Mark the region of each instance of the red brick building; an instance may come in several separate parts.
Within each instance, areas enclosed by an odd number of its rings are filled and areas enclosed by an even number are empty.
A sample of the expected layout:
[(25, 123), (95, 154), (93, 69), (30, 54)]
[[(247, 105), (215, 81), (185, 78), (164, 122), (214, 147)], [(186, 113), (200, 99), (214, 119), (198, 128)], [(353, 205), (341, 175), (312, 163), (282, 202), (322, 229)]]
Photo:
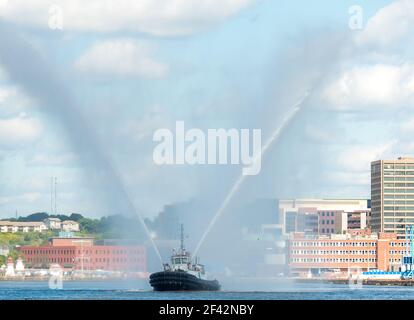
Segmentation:
[(76, 270), (93, 270), (146, 272), (146, 251), (144, 246), (136, 245), (93, 245), (93, 238), (52, 238), (46, 246), (22, 246), (20, 249), (21, 254), (25, 261), (26, 268), (47, 268), (52, 264), (58, 264), (64, 268)]
[(363, 271), (375, 269), (386, 271), (397, 271), (401, 264), (403, 256), (407, 255), (406, 250), (406, 242), (397, 238), (396, 234), (387, 233), (371, 234), (367, 232), (364, 234), (355, 234), (323, 236), (306, 237), (303, 233), (292, 233), (288, 246), (288, 262), (291, 275), (299, 275), (311, 272), (321, 272), (333, 270), (337, 270), (341, 272), (346, 272), (351, 269), (359, 269)]

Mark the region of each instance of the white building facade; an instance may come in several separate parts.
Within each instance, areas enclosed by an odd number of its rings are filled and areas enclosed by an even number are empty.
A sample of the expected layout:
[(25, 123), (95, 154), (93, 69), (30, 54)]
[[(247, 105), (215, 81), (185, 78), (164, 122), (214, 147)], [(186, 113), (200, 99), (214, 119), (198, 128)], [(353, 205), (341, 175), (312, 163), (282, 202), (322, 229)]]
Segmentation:
[(0, 221), (0, 232), (4, 233), (11, 232), (9, 233), (22, 232), (42, 232), (47, 230), (48, 229), (44, 222), (29, 222), (7, 221)]

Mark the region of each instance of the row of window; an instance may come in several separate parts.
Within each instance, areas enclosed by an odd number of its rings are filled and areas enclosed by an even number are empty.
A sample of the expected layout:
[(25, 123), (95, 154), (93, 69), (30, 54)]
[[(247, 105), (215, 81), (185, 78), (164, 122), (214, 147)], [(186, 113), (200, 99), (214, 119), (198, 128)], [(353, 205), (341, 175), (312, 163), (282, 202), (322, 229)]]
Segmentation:
[(391, 193), (410, 193), (410, 194), (414, 193), (414, 189), (394, 189), (384, 188), (384, 192), (385, 194), (388, 193), (388, 194)]
[[(75, 254), (75, 250), (71, 249), (28, 249), (30, 250), (24, 249), (23, 251), (25, 254), (32, 255), (73, 255)], [(111, 254), (116, 255), (137, 254), (142, 254), (142, 251), (138, 249), (137, 249), (132, 250), (95, 250), (95, 254)], [(93, 254), (93, 250), (87, 249), (83, 251), (84, 254)], [(82, 252), (82, 250), (77, 250), (77, 254), (82, 254)]]
[(31, 257), (27, 258), (27, 261), (33, 263), (74, 263), (74, 259), (72, 258), (61, 258), (63, 257), (55, 258), (49, 258), (51, 259), (44, 257), (38, 257), (30, 258)]
[(293, 263), (337, 263), (358, 262), (375, 262), (378, 260), (375, 258), (351, 258), (353, 259), (347, 258), (292, 258), (291, 261)]
[(397, 195), (391, 194), (393, 195), (384, 195), (384, 199), (414, 199), (414, 195)]
[(334, 212), (321, 212), (319, 214), (322, 216), (326, 216), (324, 215), (329, 216), (334, 216)]
[(412, 183), (384, 183), (384, 187), (387, 188), (392, 188), (396, 187), (397, 188), (414, 187), (414, 184)]
[(384, 171), (384, 175), (386, 176), (395, 175), (414, 175), (414, 171)]
[(391, 250), (390, 249), (389, 254), (399, 254), (404, 255), (402, 254), (406, 254), (408, 253), (404, 250)]
[(393, 224), (387, 223), (389, 224), (384, 224), (384, 228), (387, 229), (387, 228), (390, 229), (404, 229), (405, 231), (405, 224)]
[(322, 228), (321, 231), (321, 233), (334, 233), (334, 229), (328, 229)]
[(42, 229), (39, 227), (11, 227), (3, 226), (1, 227), (0, 228), (1, 232), (31, 232), (36, 231), (40, 232)]
[(392, 181), (403, 182), (407, 181), (410, 182), (414, 181), (414, 177), (395, 177), (387, 176), (383, 178), (384, 182), (388, 182)]
[(73, 255), (75, 254), (75, 250), (57, 249), (36, 249), (32, 250), (23, 250), (24, 253), (28, 255), (40, 255), (38, 254), (47, 255), (58, 255), (56, 254), (63, 255)]
[(325, 223), (328, 224), (334, 224), (334, 220), (321, 220), (322, 222), (320, 223), (325, 224)]
[(390, 246), (392, 247), (397, 246), (406, 246), (406, 243), (404, 242), (390, 242)]
[[(347, 258), (292, 258), (290, 259), (291, 263), (319, 263), (326, 262), (331, 263), (362, 262), (375, 262), (378, 260), (375, 258), (351, 258), (353, 259)], [(401, 263), (402, 259), (400, 258), (391, 258), (387, 260), (391, 263)]]
[(59, 257), (54, 257), (50, 258), (44, 257), (36, 257), (32, 258), (28, 257), (26, 261), (33, 263), (73, 263), (76, 261), (81, 261), (94, 262), (92, 261), (99, 262), (104, 262), (108, 263), (112, 261), (114, 263), (124, 263), (129, 261), (130, 262), (137, 262), (139, 263), (144, 262), (144, 259), (137, 258), (131, 257), (129, 259), (125, 258), (111, 258), (113, 259), (105, 258), (100, 258), (90, 259), (87, 257), (73, 259), (75, 258)]
[(384, 212), (384, 216), (387, 217), (414, 217), (414, 212)]
[(316, 254), (327, 254), (331, 255), (336, 254), (352, 254), (356, 255), (369, 254), (376, 254), (376, 250), (331, 250), (327, 251), (323, 250), (292, 250), (291, 253), (294, 254), (305, 254), (303, 255), (311, 254), (309, 255)]
[(384, 220), (385, 223), (398, 223), (409, 222), (413, 222), (414, 224), (414, 218), (399, 218), (393, 219), (395, 218), (389, 218), (385, 217)]
[(383, 168), (386, 170), (389, 169), (414, 169), (414, 165), (406, 164), (408, 165), (398, 164), (384, 164)]
[(414, 206), (384, 206), (384, 210), (391, 211), (403, 211), (405, 210), (414, 211)]
[(414, 201), (413, 200), (409, 201), (411, 200), (406, 201), (408, 200), (384, 200), (384, 205), (390, 204), (393, 205), (395, 204), (400, 205), (398, 204), (408, 205), (406, 204), (410, 205), (414, 204)]
[(350, 241), (344, 242), (313, 242), (303, 241), (305, 242), (299, 241), (292, 241), (292, 246), (306, 247), (307, 246), (314, 247), (335, 246), (339, 247), (344, 246), (374, 246), (376, 245), (375, 241), (369, 242), (348, 242)]

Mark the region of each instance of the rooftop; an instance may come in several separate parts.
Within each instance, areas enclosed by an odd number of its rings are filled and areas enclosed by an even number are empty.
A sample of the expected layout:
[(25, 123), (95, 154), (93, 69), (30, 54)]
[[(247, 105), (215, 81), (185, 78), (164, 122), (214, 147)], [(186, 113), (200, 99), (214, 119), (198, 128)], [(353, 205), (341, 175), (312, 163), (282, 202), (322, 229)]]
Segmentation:
[(66, 220), (61, 222), (63, 223), (61, 224), (78, 224), (78, 222), (71, 220)]
[(45, 224), (42, 222), (29, 222), (11, 221), (0, 221), (0, 226), (15, 226), (19, 227), (32, 226), (40, 226)]
[(48, 217), (50, 218), (46, 218), (45, 220), (54, 221), (60, 222), (61, 220), (58, 218)]

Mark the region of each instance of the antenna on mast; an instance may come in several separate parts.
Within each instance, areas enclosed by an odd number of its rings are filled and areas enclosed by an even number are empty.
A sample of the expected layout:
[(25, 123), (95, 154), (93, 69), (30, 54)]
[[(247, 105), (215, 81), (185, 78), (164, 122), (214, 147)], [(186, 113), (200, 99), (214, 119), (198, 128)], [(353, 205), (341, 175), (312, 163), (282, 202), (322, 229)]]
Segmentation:
[(180, 248), (182, 252), (185, 250), (184, 245), (184, 228), (182, 223), (180, 226), (181, 231), (181, 235), (180, 242), (181, 240)]
[(54, 178), (52, 176), (51, 178), (51, 182), (50, 187), (51, 185), (50, 194), (50, 214), (53, 214), (53, 188), (54, 190), (53, 186), (53, 182)]
[(55, 181), (54, 185), (55, 189), (54, 188), (55, 198), (55, 205), (54, 203), (55, 207), (54, 206), (55, 214), (56, 216), (57, 212), (57, 177), (55, 177)]

